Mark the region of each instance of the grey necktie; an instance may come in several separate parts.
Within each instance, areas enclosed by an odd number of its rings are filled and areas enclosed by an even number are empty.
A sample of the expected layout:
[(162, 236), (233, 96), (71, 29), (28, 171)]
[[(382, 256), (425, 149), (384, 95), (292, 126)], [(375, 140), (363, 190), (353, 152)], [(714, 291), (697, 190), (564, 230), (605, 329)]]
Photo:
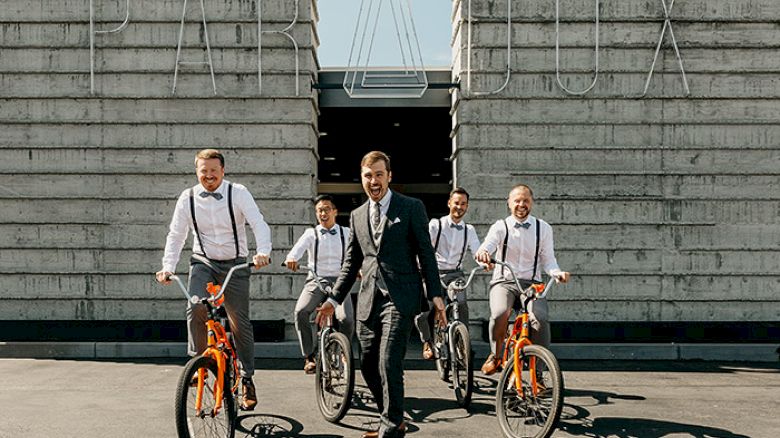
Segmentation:
[(381, 220), (381, 205), (379, 202), (375, 202), (372, 214), (372, 224), (374, 236), (375, 239), (379, 237), (380, 231), (379, 229)]
[(215, 198), (217, 200), (221, 200), (223, 196), (222, 194), (215, 192), (214, 192), (202, 191), (199, 196), (203, 198), (206, 198), (210, 196)]

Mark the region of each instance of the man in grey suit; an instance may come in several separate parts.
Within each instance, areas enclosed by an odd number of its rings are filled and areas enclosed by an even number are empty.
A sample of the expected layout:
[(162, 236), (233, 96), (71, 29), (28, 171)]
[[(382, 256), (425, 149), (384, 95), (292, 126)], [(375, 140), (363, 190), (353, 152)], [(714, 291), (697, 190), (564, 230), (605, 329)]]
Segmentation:
[(357, 334), (362, 349), (361, 370), (367, 385), (376, 401), (381, 415), (379, 431), (366, 432), (362, 437), (401, 437), (405, 436), (404, 409), (403, 362), (414, 317), (419, 313), (424, 280), (427, 299), (434, 302), (439, 323), (446, 326), (446, 315), (436, 260), (428, 232), (428, 220), (422, 201), (388, 190), (392, 175), (389, 157), (381, 151), (371, 151), (361, 160), (361, 181), (369, 200), (351, 213), (351, 236), (342, 268), (333, 290), (333, 296), (318, 309), (317, 323), (333, 314), (335, 307), (346, 299), (359, 273), (363, 273), (357, 304)]

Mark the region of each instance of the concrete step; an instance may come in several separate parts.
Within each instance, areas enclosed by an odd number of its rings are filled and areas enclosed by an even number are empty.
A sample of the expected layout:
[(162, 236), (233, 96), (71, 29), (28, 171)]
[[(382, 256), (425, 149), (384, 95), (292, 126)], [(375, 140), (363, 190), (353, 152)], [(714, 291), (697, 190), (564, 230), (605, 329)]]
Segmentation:
[[(559, 360), (684, 360), (774, 362), (778, 362), (778, 344), (554, 344), (551, 349)], [(186, 357), (186, 343), (151, 343), (91, 342), (71, 343), (0, 342), (0, 358), (46, 358), (69, 359), (125, 359)], [(297, 342), (293, 341), (275, 343), (255, 343), (255, 359), (300, 359), (300, 350)], [(489, 351), (488, 344), (480, 341), (472, 341), (472, 347), (475, 353), (475, 370), (478, 370)], [(416, 342), (410, 342), (406, 357), (407, 361), (422, 362), (420, 345)]]

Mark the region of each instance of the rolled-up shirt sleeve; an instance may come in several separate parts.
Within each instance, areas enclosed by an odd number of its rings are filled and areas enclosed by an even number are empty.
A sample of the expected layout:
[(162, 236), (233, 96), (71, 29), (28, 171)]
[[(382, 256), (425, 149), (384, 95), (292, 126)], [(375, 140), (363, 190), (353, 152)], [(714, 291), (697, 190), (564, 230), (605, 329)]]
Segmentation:
[(500, 221), (493, 224), (490, 228), (483, 242), (479, 247), (477, 251), (485, 250), (488, 254), (492, 255), (494, 254), (503, 238), (501, 234), (503, 226), (502, 228)]
[[(299, 261), (303, 256), (305, 252), (311, 248), (316, 238), (315, 234), (315, 230), (312, 228), (308, 228), (298, 240), (289, 252), (286, 257), (286, 261)], [(311, 260), (314, 257), (310, 257)]]
[(247, 222), (250, 226), (254, 234), (257, 248), (256, 254), (261, 254), (270, 255), (272, 250), (271, 233), (269, 225), (265, 221), (263, 216), (257, 204), (248, 190), (242, 190), (239, 199), (241, 209)]
[(176, 204), (166, 240), (164, 255), (162, 259), (162, 270), (168, 272), (174, 272), (179, 260), (181, 252), (186, 241), (187, 234), (191, 227), (190, 223), (190, 219), (187, 212), (189, 196), (188, 190), (184, 190), (179, 197)]

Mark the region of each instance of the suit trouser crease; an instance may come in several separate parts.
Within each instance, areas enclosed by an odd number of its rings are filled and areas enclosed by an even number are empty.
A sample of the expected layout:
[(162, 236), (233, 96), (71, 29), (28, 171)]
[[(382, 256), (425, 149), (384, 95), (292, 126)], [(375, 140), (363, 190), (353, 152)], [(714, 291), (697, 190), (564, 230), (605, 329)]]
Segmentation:
[[(250, 273), (246, 270), (237, 270), (232, 276), (227, 289), (224, 294), (224, 305), (234, 340), (242, 377), (251, 377), (254, 373), (254, 337), (253, 328), (249, 314), (249, 283)], [(226, 262), (210, 261), (220, 272), (215, 272), (212, 268), (194, 259), (190, 264), (189, 282), (190, 294), (202, 297), (207, 294), (205, 285), (210, 281), (216, 284), (224, 281), (227, 271), (234, 266), (234, 261)], [(208, 313), (205, 305), (188, 303), (186, 312), (188, 325), (188, 355), (194, 356), (203, 352), (207, 347), (207, 336), (205, 325), (208, 318)]]
[(358, 335), (361, 347), (361, 371), (368, 387), (377, 402), (381, 415), (380, 437), (393, 433), (403, 421), (404, 384), (403, 363), (412, 324), (412, 315), (402, 315), (390, 299), (377, 290), (374, 297), (372, 309), (368, 318), (357, 323)]
[[(489, 337), (492, 352), (497, 355), (502, 354), (503, 345), (496, 345), (495, 330), (497, 326), (507, 326), (510, 313), (515, 302), (519, 298), (520, 292), (514, 282), (507, 282), (503, 281), (491, 285), (489, 296), (490, 313), (489, 330)], [(551, 334), (548, 313), (548, 304), (546, 299), (537, 299), (531, 301), (529, 305), (530, 338), (533, 343), (549, 348), (551, 343)], [(528, 287), (530, 282), (521, 282), (521, 287)]]
[[(435, 310), (433, 304), (429, 301), (429, 310), (423, 312), (415, 316), (414, 323), (419, 333), (421, 342), (431, 342), (433, 335), (431, 324)], [(468, 329), (469, 323), (469, 313), (466, 290), (465, 289), (452, 296), (448, 296), (451, 301), (457, 300), (459, 316), (458, 320), (464, 324)], [(465, 275), (461, 270), (440, 275), (441, 280), (447, 285), (459, 279), (465, 279)], [(448, 295), (451, 292), (447, 291)]]
[[(325, 301), (326, 296), (317, 286), (315, 279), (309, 279), (306, 283), (297, 301), (294, 312), (295, 327), (299, 340), (302, 354), (305, 358), (314, 353), (314, 335), (313, 324), (310, 319), (313, 312), (319, 305)], [(355, 330), (353, 307), (351, 297), (348, 295), (344, 302), (335, 309), (335, 319), (339, 322), (338, 331), (344, 334), (351, 340)], [(325, 278), (331, 286), (336, 279)]]

